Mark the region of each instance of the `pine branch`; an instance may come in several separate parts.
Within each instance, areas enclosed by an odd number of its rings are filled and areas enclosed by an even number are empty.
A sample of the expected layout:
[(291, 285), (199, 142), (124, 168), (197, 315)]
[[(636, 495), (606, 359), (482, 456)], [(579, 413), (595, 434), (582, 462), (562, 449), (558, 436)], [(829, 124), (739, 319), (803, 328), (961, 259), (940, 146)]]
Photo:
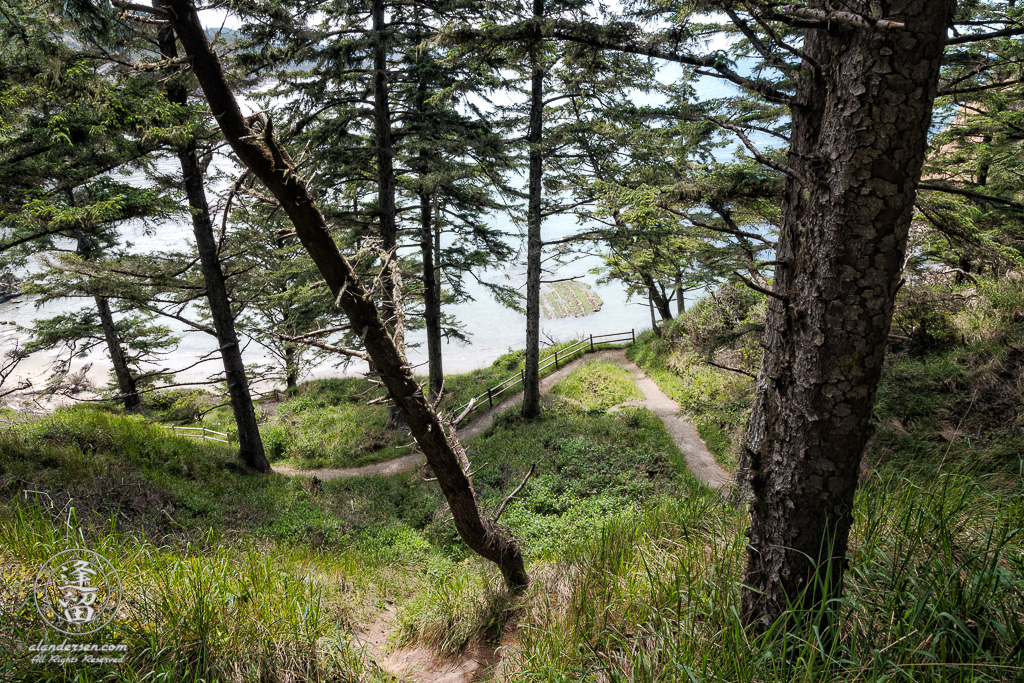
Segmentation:
[(936, 95), (940, 97), (945, 96), (974, 93), (992, 89), (1004, 87), (1017, 84), (1024, 83), (1024, 77), (972, 86), (967, 86), (960, 88), (952, 88), (940, 89)]
[(769, 13), (765, 15), (766, 19), (777, 20), (799, 28), (826, 29), (834, 25), (839, 25), (851, 28), (875, 30), (905, 29), (905, 23), (886, 19), (877, 19), (853, 12), (837, 10), (829, 11), (802, 5), (791, 4), (781, 7), (782, 14)]
[(964, 188), (932, 182), (921, 182), (918, 186), (919, 189), (949, 193), (967, 197), (974, 200), (990, 202), (1006, 206), (1016, 211), (1024, 212), (1024, 205), (1016, 202), (977, 192)]
[(271, 332), (272, 335), (282, 340), (317, 347), (341, 355), (358, 358), (368, 361), (372, 360), (367, 353), (346, 347), (342, 347), (311, 339), (306, 339), (294, 337), (275, 332)]
[(742, 275), (737, 271), (733, 271), (733, 274), (741, 280), (746, 286), (767, 296), (786, 302), (787, 298), (782, 295), (777, 293), (770, 289), (758, 285), (749, 279)]
[(1024, 27), (1018, 27), (1016, 28), (1011, 28), (980, 34), (966, 34), (947, 39), (946, 45), (952, 45), (983, 41), (988, 39), (1024, 35)]
[(757, 161), (766, 166), (791, 177), (802, 183), (805, 182), (803, 178), (798, 172), (787, 165), (777, 163), (765, 157), (755, 145), (748, 138), (741, 128), (713, 117), (708, 117), (709, 120), (723, 128), (734, 132), (740, 139), (743, 144), (752, 154)]

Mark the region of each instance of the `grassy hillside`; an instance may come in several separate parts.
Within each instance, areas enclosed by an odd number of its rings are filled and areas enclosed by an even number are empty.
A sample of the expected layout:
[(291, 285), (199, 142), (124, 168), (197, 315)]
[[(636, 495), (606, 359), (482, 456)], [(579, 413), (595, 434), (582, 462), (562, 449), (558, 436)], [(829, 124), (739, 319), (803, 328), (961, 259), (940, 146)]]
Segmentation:
[[(382, 397), (384, 391), (360, 376), (314, 380), (300, 385), (297, 392), (280, 402), (270, 401), (256, 405), (262, 420), (260, 431), (270, 460), (274, 464), (302, 469), (356, 467), (386, 461), (412, 452), (411, 439), (407, 433), (385, 428), (386, 410), (382, 404), (367, 405), (368, 401)], [(230, 434), (235, 430), (232, 414), (228, 406), (212, 408), (218, 403), (211, 394), (193, 390), (160, 392), (149, 399), (150, 417), (158, 421), (186, 426), (202, 425)], [(442, 410), (455, 411), (488, 389), (522, 372), (525, 361), (524, 351), (513, 351), (498, 358), (489, 366), (466, 373), (446, 377)], [(543, 350), (540, 355), (542, 365), (556, 353), (571, 344), (559, 344)], [(489, 406), (485, 397), (471, 413), (470, 419)], [(541, 372), (542, 378), (556, 371), (552, 365)], [(511, 389), (499, 398), (503, 400), (515, 394)], [(594, 348), (609, 348), (597, 343)], [(580, 357), (576, 353), (570, 360)]]
[[(236, 467), (230, 448), (178, 438), (140, 418), (78, 408), (0, 432), (0, 563), (4, 575), (0, 651), (0, 675), (18, 681), (388, 680), (356, 637), (390, 608), (390, 646), (415, 644), (453, 655), (473, 641), (504, 642), (507, 681), (1024, 680), (1024, 513), (1018, 444), (1019, 401), (984, 383), (1010, 367), (1016, 311), (992, 304), (973, 339), (924, 352), (895, 348), (880, 395), (878, 425), (870, 450), (874, 471), (858, 493), (846, 594), (836, 606), (842, 627), (828, 638), (820, 631), (752, 642), (738, 624), (739, 584), (745, 555), (745, 515), (690, 478), (661, 421), (644, 409), (607, 410), (639, 396), (622, 368), (598, 362), (577, 370), (545, 397), (543, 417), (525, 423), (512, 407), (468, 444), (480, 501), (493, 512), (535, 462), (537, 471), (500, 518), (524, 543), (532, 585), (523, 595), (508, 596), (494, 568), (470, 555), (455, 533), (428, 471), (390, 477), (323, 481), (247, 474)], [(51, 554), (81, 543), (109, 557), (125, 580), (125, 607), (102, 638), (128, 644), (128, 659), (118, 669), (33, 663), (19, 654), (43, 635), (34, 610), (23, 601), (35, 570)], [(729, 325), (757, 325), (756, 300), (743, 315), (697, 309), (665, 338), (644, 337), (629, 353), (698, 419), (702, 433), (723, 459), (733, 455), (749, 402), (749, 378), (698, 364), (705, 340), (722, 339)], [(295, 401), (332, 397), (312, 409), (331, 419), (355, 403), (343, 382), (315, 385)], [(756, 363), (746, 337), (733, 335), (713, 358), (741, 369)], [(349, 426), (322, 426), (328, 439)], [(275, 418), (304, 412), (283, 406)], [(960, 425), (944, 437), (945, 424)]]
[[(229, 447), (174, 436), (141, 418), (77, 407), (0, 433), (0, 496), (8, 503), (0, 509), (0, 557), (6, 576), (28, 577), (49, 555), (81, 542), (109, 557), (123, 577), (128, 577), (125, 614), (105, 636), (129, 644), (130, 680), (163, 673), (179, 680), (219, 679), (244, 659), (246, 677), (331, 676), (369, 678), (377, 675), (356, 646), (352, 625), (368, 623), (387, 602), (401, 605), (394, 642), (421, 642), (453, 652), (482, 632), (498, 633), (513, 609), (490, 566), (472, 557), (453, 530), (435, 488), (420, 471), (392, 477), (323, 481), (248, 474), (237, 467)], [(633, 409), (613, 414), (585, 408), (575, 400), (549, 398), (544, 419), (523, 425), (511, 409), (486, 433), (467, 445), (475, 465), (484, 465), (474, 479), (481, 501), (493, 510), (520, 482), (533, 461), (537, 472), (501, 518), (523, 540), (534, 569), (556, 562), (599, 537), (606, 520), (636, 517), (653, 501), (668, 498), (688, 476), (680, 472), (680, 458), (660, 422), (646, 411)], [(21, 605), (16, 619), (1, 626), (4, 651), (17, 652), (43, 635), (33, 610)], [(20, 657), (15, 670), (22, 680), (69, 679), (72, 672), (56, 666), (34, 667)], [(4, 604), (14, 605), (26, 597), (24, 583), (11, 580)], [(602, 396), (618, 403), (633, 396), (628, 386), (607, 389)]]

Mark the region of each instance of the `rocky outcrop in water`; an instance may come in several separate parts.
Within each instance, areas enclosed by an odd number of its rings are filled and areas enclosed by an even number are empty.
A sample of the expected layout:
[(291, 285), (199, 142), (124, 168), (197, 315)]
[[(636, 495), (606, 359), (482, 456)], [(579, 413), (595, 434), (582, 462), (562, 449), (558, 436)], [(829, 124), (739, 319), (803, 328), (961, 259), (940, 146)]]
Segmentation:
[(20, 295), (20, 287), (19, 289), (20, 280), (14, 276), (9, 274), (4, 274), (0, 276), (0, 304), (1, 304)]

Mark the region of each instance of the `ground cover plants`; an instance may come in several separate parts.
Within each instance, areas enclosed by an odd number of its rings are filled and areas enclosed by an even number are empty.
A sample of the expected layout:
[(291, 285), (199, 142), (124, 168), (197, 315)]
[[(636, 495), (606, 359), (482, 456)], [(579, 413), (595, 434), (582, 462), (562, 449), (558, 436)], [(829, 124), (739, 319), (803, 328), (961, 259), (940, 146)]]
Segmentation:
[[(127, 664), (116, 671), (31, 664), (25, 657), (0, 659), (0, 671), (12, 680), (390, 680), (360, 639), (366, 628), (387, 616), (388, 648), (419, 647), (456, 658), (472, 643), (501, 644), (505, 681), (1024, 681), (1024, 503), (1020, 440), (1021, 302), (997, 282), (960, 292), (967, 302), (946, 314), (959, 343), (938, 340), (931, 348), (894, 348), (886, 365), (863, 483), (857, 497), (845, 594), (801, 630), (776, 629), (757, 639), (739, 621), (740, 578), (745, 557), (746, 511), (696, 482), (657, 416), (628, 404), (640, 396), (628, 370), (596, 358), (583, 362), (545, 396), (542, 417), (525, 421), (515, 405), (499, 412), (488, 429), (466, 442), (480, 504), (493, 515), (534, 466), (534, 471), (499, 518), (523, 543), (532, 583), (522, 595), (510, 596), (491, 566), (471, 554), (456, 535), (428, 472), (334, 480), (251, 475), (236, 465), (231, 447), (174, 436), (145, 418), (82, 406), (0, 431), (0, 560), (4, 577), (0, 650), (15, 654), (40, 637), (39, 621), (24, 603), (24, 581), (47, 556), (77, 539), (109, 556), (126, 579), (126, 609), (110, 632), (130, 646)], [(628, 354), (694, 417), (710, 447), (724, 459), (735, 453), (749, 401), (749, 377), (701, 363), (702, 359), (744, 370), (746, 337), (732, 334), (725, 314), (697, 307), (660, 335), (643, 334)], [(294, 400), (328, 414), (357, 393), (346, 381), (315, 384)], [(512, 354), (481, 374), (506, 376), (521, 360)], [(757, 303), (733, 318), (733, 327), (757, 323)], [(725, 338), (712, 355), (696, 341)], [(274, 416), (303, 413), (285, 402)], [(462, 377), (451, 382), (473, 387), (482, 378)]]
[[(366, 623), (385, 601), (402, 605), (394, 642), (423, 643), (455, 651), (485, 630), (503, 627), (506, 603), (493, 597), (504, 593), (487, 568), (454, 535), (437, 492), (420, 471), (395, 476), (326, 481), (249, 474), (235, 464), (231, 447), (178, 437), (143, 418), (77, 407), (5, 431), (0, 439), (4, 507), (2, 517), (3, 565), (11, 574), (27, 575), (40, 558), (79, 530), (88, 546), (103, 552), (118, 547), (111, 560), (136, 590), (152, 590), (153, 604), (136, 595), (139, 624), (119, 626), (133, 654), (124, 678), (172, 676), (176, 680), (228, 677), (233, 658), (243, 656), (253, 661), (247, 671), (269, 676), (376, 676), (353, 643), (353, 623)], [(493, 428), (469, 445), (474, 462), (487, 463), (476, 477), (483, 504), (494, 508), (520, 481), (533, 461), (537, 471), (502, 519), (525, 540), (536, 563), (543, 563), (603, 527), (603, 520), (642, 509), (649, 497), (667, 495), (681, 475), (678, 455), (657, 419), (636, 409), (613, 414), (583, 409), (574, 402), (555, 398), (546, 417), (522, 428), (513, 408), (500, 416)], [(226, 567), (243, 569), (267, 554), (276, 558), (263, 591), (267, 606), (280, 599), (301, 612), (307, 599), (318, 606), (301, 623), (272, 621), (269, 634), (237, 621), (248, 591)], [(4, 626), (5, 649), (14, 653), (41, 634), (33, 612), (22, 607), (18, 619)], [(188, 618), (202, 619), (172, 644), (171, 605), (177, 602)], [(21, 678), (71, 676), (70, 669), (31, 667), (22, 660)], [(158, 572), (169, 572), (187, 584), (183, 587), (153, 579)]]

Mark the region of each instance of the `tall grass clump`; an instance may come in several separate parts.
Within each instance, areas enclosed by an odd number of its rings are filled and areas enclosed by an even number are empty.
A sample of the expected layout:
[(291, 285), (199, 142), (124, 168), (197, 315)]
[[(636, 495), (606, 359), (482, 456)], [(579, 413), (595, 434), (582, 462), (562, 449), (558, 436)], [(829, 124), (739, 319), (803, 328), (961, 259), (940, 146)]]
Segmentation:
[(33, 504), (17, 504), (3, 511), (0, 523), (3, 573), (28, 578), (45, 559), (69, 547), (81, 547), (84, 543), (110, 561), (120, 578), (123, 600), (114, 620), (100, 632), (68, 641), (126, 645), (122, 664), (88, 664), (32, 663), (29, 645), (62, 641), (60, 634), (46, 630), (31, 605), (30, 581), (11, 582), (5, 598), (6, 618), (0, 625), (0, 647), (5, 652), (4, 681), (212, 681), (385, 680), (352, 643), (345, 592), (321, 577), (315, 559), (303, 553), (278, 552), (268, 555), (265, 548), (249, 544), (211, 543), (204, 549), (160, 547), (119, 532), (112, 524), (106, 532), (84, 536), (72, 525), (58, 525), (46, 511)]
[(786, 619), (758, 637), (744, 628), (739, 615), (740, 583), (745, 550), (742, 514), (698, 495), (651, 509), (639, 522), (607, 526), (600, 540), (583, 547), (548, 585), (547, 595), (532, 609), (521, 633), (522, 650), (514, 661), (517, 680), (628, 681), (1024, 681), (1024, 557), (1021, 539), (1024, 505), (1021, 496), (990, 492), (983, 484), (962, 476), (948, 475), (925, 486), (897, 476), (870, 481), (858, 495), (844, 595), (821, 608), (801, 630), (786, 631)]

